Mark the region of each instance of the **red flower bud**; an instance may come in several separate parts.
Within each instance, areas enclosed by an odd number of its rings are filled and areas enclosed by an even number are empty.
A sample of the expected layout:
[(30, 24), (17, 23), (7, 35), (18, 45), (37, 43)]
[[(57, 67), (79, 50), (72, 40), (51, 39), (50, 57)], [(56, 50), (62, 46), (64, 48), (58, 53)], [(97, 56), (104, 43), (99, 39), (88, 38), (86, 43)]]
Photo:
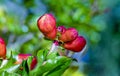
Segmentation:
[(36, 57), (34, 57), (32, 61), (30, 66), (30, 70), (32, 70), (36, 67), (37, 61)]
[[(57, 33), (55, 32), (57, 32), (56, 29), (56, 21), (53, 15), (49, 14), (45, 14), (39, 18), (37, 22), (38, 27), (39, 29), (45, 36), (46, 37), (50, 39), (55, 39)], [(52, 33), (53, 31), (54, 29), (54, 33)], [(51, 33), (52, 36), (50, 36)], [(49, 35), (48, 36), (48, 34), (49, 34)]]
[(5, 58), (6, 56), (6, 46), (4, 41), (1, 37), (0, 40), (0, 58)]
[(46, 38), (53, 40), (56, 38), (57, 30), (55, 28), (52, 32), (48, 33), (42, 33), (44, 34)]
[(82, 49), (85, 47), (86, 43), (86, 39), (85, 41), (84, 37), (80, 36), (78, 36), (75, 40), (68, 42), (65, 43), (63, 47), (67, 49), (75, 52), (79, 52), (83, 50)]
[[(23, 60), (27, 60), (30, 55), (31, 57), (31, 54), (18, 54), (18, 58), (17, 62), (14, 63), (17, 64), (21, 64)], [(34, 57), (30, 65), (30, 70), (34, 69), (37, 63), (37, 61), (36, 57)]]
[(52, 30), (56, 28), (56, 21), (54, 17), (50, 14), (45, 14), (39, 18), (37, 22), (38, 27), (41, 32), (44, 33), (48, 33), (52, 31)]
[(61, 34), (65, 32), (66, 30), (67, 29), (63, 26), (58, 26), (57, 29), (57, 31), (61, 33)]
[(76, 39), (76, 38), (78, 35), (78, 33), (76, 29), (74, 28), (68, 28), (64, 33), (63, 32), (59, 38), (59, 40), (63, 41), (64, 42), (72, 41), (72, 40)]

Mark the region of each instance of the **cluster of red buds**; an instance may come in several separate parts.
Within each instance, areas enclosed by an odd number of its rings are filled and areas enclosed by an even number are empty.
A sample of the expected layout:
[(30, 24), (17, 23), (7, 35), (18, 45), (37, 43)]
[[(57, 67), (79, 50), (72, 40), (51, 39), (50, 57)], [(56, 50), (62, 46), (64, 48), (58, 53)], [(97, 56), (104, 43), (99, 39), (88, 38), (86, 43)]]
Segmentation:
[[(37, 22), (38, 27), (41, 32), (42, 32), (45, 37), (49, 39), (54, 41), (50, 51), (49, 53), (51, 53), (51, 50), (55, 49), (56, 46), (61, 46), (66, 49), (74, 52), (78, 52), (82, 51), (82, 50), (85, 46), (86, 45), (86, 41), (84, 37), (83, 36), (79, 36), (78, 33), (78, 31), (74, 28), (66, 28), (63, 26), (58, 26), (57, 28), (56, 24), (56, 20), (53, 15), (49, 14), (45, 14), (39, 18)], [(6, 56), (6, 45), (4, 40), (0, 37), (0, 58), (4, 59), (3, 60), (7, 59)], [(31, 54), (18, 54), (17, 57), (17, 62), (16, 60), (15, 64), (20, 64), (24, 61), (22, 60), (27, 60), (30, 55), (31, 57)], [(30, 70), (34, 69), (37, 63), (37, 58), (35, 57), (34, 56), (30, 65)]]
[(52, 14), (45, 14), (39, 18), (37, 22), (38, 27), (41, 32), (42, 32), (45, 37), (51, 40), (55, 40), (63, 44), (61, 46), (66, 49), (69, 50), (70, 50), (74, 52), (79, 52), (85, 47), (86, 43), (86, 41), (84, 37), (83, 36), (79, 36), (78, 33), (78, 31), (74, 28), (66, 28), (63, 26), (58, 26), (57, 28), (56, 24), (56, 20)]

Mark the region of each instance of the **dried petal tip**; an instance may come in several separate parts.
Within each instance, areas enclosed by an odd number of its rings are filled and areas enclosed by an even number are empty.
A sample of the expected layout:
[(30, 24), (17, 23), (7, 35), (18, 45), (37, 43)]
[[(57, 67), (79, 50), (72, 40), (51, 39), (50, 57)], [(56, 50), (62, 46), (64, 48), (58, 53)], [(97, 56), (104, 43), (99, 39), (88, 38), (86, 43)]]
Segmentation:
[(0, 36), (0, 58), (5, 58), (6, 56), (6, 46), (4, 41)]
[(84, 37), (80, 36), (78, 36), (75, 40), (68, 42), (64, 44), (64, 48), (65, 48), (72, 51), (77, 52), (83, 51), (82, 50), (85, 46), (86, 45), (86, 41)]
[[(37, 22), (38, 27), (39, 29), (45, 36), (46, 37), (50, 39), (55, 39), (57, 30), (56, 27), (56, 21), (53, 15), (51, 14), (45, 14), (39, 18)], [(53, 35), (51, 36), (47, 34), (49, 34)], [(55, 33), (52, 33), (53, 32)]]
[(60, 38), (59, 36), (59, 40), (63, 41), (64, 42), (72, 41), (72, 40), (76, 39), (76, 38), (78, 35), (78, 33), (76, 29), (74, 28), (68, 28), (61, 36)]

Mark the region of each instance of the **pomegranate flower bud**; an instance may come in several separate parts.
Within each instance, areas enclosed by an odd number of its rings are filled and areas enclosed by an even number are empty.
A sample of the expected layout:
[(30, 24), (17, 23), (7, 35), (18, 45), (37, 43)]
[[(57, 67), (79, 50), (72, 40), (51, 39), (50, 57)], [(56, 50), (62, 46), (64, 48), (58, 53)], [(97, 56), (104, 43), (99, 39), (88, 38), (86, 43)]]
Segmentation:
[(78, 33), (76, 29), (74, 28), (69, 28), (63, 33), (62, 34), (59, 38), (59, 40), (63, 41), (64, 42), (72, 41), (72, 40), (76, 39), (76, 38), (78, 35)]
[[(17, 62), (14, 63), (17, 64), (21, 64), (23, 60), (27, 60), (30, 55), (31, 57), (31, 54), (18, 54), (18, 58)], [(36, 57), (34, 57), (30, 65), (30, 70), (34, 69), (37, 63), (37, 61)]]
[(54, 17), (52, 16), (54, 15), (49, 14), (45, 14), (39, 18), (37, 22), (38, 27), (41, 32), (43, 33), (46, 38), (54, 40), (56, 37), (57, 32), (56, 25), (56, 21)]
[(37, 23), (39, 30), (43, 33), (48, 33), (54, 30), (55, 28), (56, 30), (56, 21), (52, 14), (45, 14), (39, 18), (37, 22)]
[(74, 52), (78, 52), (83, 51), (81, 50), (85, 47), (86, 43), (86, 39), (85, 41), (84, 37), (80, 36), (78, 36), (75, 40), (68, 42), (65, 43), (63, 47)]
[(4, 41), (1, 37), (0, 40), (0, 58), (5, 58), (6, 56), (6, 46)]
[(35, 56), (32, 61), (30, 66), (30, 70), (33, 70), (36, 66), (37, 62), (37, 58)]
[(53, 40), (56, 38), (57, 30), (55, 28), (52, 32), (48, 33), (43, 33), (46, 38)]
[(58, 26), (57, 29), (57, 31), (61, 33), (61, 34), (65, 32), (66, 30), (67, 29), (63, 26)]

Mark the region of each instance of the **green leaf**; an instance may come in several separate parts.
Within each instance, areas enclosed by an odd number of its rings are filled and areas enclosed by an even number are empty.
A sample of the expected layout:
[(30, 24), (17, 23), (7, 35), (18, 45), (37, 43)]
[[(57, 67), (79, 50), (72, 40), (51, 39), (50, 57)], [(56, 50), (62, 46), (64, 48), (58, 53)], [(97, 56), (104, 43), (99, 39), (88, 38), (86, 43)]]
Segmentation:
[(20, 66), (20, 64), (16, 64), (18, 65), (11, 66), (7, 69), (6, 70), (7, 72), (12, 73), (16, 72), (19, 68)]
[[(8, 59), (4, 59), (4, 60), (2, 60), (2, 62), (1, 62), (1, 66), (0, 66), (0, 76), (1, 74), (5, 74), (5, 76), (8, 76), (6, 75), (7, 73), (10, 73), (9, 76), (10, 76), (10, 74), (13, 74), (14, 75), (13, 73), (15, 73), (19, 69), (20, 66), (20, 64), (17, 64), (18, 65), (14, 64), (16, 60), (15, 60), (15, 58), (13, 57), (13, 51), (10, 52), (10, 55)], [(11, 75), (11, 76), (13, 76)], [(5, 73), (6, 73), (6, 74)]]
[(57, 65), (56, 68), (52, 69), (54, 70), (49, 71), (49, 73), (45, 76), (61, 76), (61, 74), (63, 74), (66, 69), (70, 66), (72, 60), (71, 59), (71, 58), (66, 57), (62, 56), (62, 58), (61, 56), (59, 60), (59, 58), (58, 56), (59, 61), (58, 59)]
[(46, 59), (48, 60), (49, 59), (53, 59), (58, 56), (57, 53), (57, 51), (55, 51), (47, 55)]
[(29, 74), (32, 76), (32, 75), (37, 76), (45, 76), (49, 75), (54, 76), (58, 76), (58, 73), (60, 75), (67, 69), (70, 64), (72, 60), (72, 59), (67, 57), (61, 56), (56, 56), (51, 59), (46, 60), (41, 66), (40, 65), (36, 72), (33, 73), (35, 74)]
[(33, 59), (33, 56), (29, 56), (27, 60), (27, 64), (29, 68), (30, 71), (30, 66)]
[(6, 63), (3, 62), (4, 65), (0, 68), (0, 72), (4, 71), (8, 71), (6, 70), (8, 69), (12, 66), (15, 66), (14, 62), (15, 64), (15, 59), (11, 57), (9, 60), (8, 59)]
[(36, 68), (34, 68), (31, 72), (30, 70), (30, 74), (31, 76), (34, 75), (35, 76), (35, 73), (39, 71), (38, 70), (42, 65), (43, 63), (46, 59), (48, 53), (48, 49), (44, 49), (46, 50), (39, 50), (37, 54), (37, 58), (38, 64), (37, 62)]
[(44, 49), (46, 50), (39, 50), (37, 54), (38, 62), (40, 66), (43, 62), (44, 61), (45, 61), (48, 53), (48, 49)]
[(15, 73), (10, 73), (6, 71), (5, 71), (1, 73), (0, 74), (2, 76), (21, 76), (19, 74)]
[(29, 76), (29, 68), (27, 64), (27, 60), (26, 60), (22, 62), (23, 71), (22, 72), (22, 76)]

